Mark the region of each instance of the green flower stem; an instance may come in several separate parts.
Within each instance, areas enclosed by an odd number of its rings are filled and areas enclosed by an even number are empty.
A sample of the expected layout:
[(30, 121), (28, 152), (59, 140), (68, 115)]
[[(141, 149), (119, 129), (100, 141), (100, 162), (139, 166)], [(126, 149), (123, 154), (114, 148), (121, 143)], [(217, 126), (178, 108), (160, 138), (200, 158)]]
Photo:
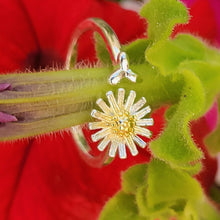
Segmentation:
[(176, 103), (180, 96), (178, 87), (182, 86), (181, 81), (173, 82), (170, 76), (166, 77), (159, 75), (149, 64), (141, 64), (130, 67), (138, 74), (137, 84), (132, 83), (125, 79), (119, 85), (114, 87), (109, 85), (107, 79), (113, 70), (110, 68), (95, 68), (75, 69), (68, 71), (47, 72), (26, 74), (13, 74), (0, 76), (0, 83), (10, 83), (12, 89), (0, 93), (0, 111), (16, 116), (18, 121), (14, 123), (9, 123), (5, 124), (0, 127), (0, 140), (2, 141), (28, 137), (67, 128), (76, 125), (91, 121), (90, 112), (94, 106), (96, 100), (101, 97), (105, 99), (105, 93), (110, 90), (116, 91), (118, 87), (123, 87), (128, 91), (132, 89), (136, 91), (138, 95), (137, 99), (143, 96), (146, 97), (150, 105), (155, 108), (165, 103)]

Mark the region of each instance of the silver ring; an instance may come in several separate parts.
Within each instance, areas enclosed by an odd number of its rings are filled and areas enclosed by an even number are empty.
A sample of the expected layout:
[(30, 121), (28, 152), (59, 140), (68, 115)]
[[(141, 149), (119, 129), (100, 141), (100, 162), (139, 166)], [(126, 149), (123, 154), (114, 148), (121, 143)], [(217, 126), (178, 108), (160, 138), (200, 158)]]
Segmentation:
[[(119, 89), (120, 98), (120, 102), (123, 107), (123, 111), (126, 110), (126, 104), (129, 106), (129, 111), (131, 112), (126, 112), (126, 114), (132, 112), (132, 117), (136, 117), (137, 125), (134, 129), (137, 128), (133, 133), (131, 137), (127, 138), (125, 136), (125, 142), (117, 143), (113, 139), (113, 143), (110, 148), (109, 152), (109, 156), (101, 154), (97, 157), (95, 157), (90, 154), (91, 148), (87, 142), (82, 130), (82, 126), (80, 125), (72, 127), (71, 131), (81, 154), (82, 154), (87, 163), (94, 167), (100, 167), (104, 165), (104, 164), (108, 164), (115, 155), (117, 148), (119, 149), (119, 158), (126, 158), (125, 144), (129, 147), (130, 151), (133, 156), (137, 155), (138, 152), (135, 145), (133, 141), (135, 141), (139, 146), (144, 148), (146, 144), (137, 134), (145, 135), (146, 137), (150, 137), (151, 133), (148, 129), (138, 127), (140, 126), (149, 125), (153, 125), (153, 119), (140, 119), (150, 112), (150, 107), (148, 106), (142, 110), (138, 112), (137, 111), (145, 104), (146, 100), (142, 97), (142, 99), (134, 105), (133, 104), (136, 94), (134, 91), (130, 91), (130, 94), (127, 101), (125, 105), (121, 102), (124, 102), (124, 89)], [(80, 36), (86, 31), (91, 30), (98, 32), (104, 40), (106, 44), (108, 50), (110, 54), (113, 65), (120, 65), (119, 69), (118, 69), (109, 76), (108, 82), (112, 85), (119, 83), (122, 78), (126, 78), (133, 82), (136, 82), (136, 74), (132, 72), (129, 68), (126, 52), (121, 51), (121, 47), (118, 39), (115, 33), (112, 29), (107, 23), (100, 19), (96, 18), (91, 18), (85, 20), (79, 24), (74, 33), (72, 40), (72, 44), (68, 53), (66, 61), (66, 69), (70, 69), (70, 63), (73, 49), (77, 42)], [(109, 95), (109, 103), (112, 104), (112, 100), (114, 103), (114, 98), (112, 93), (110, 90), (107, 94), (107, 98)], [(99, 150), (103, 151), (107, 146), (107, 142), (105, 141), (98, 146)], [(96, 127), (97, 123), (90, 123), (93, 128)], [(97, 142), (95, 134), (92, 137), (93, 141)], [(94, 110), (91, 114), (95, 118), (96, 111)]]

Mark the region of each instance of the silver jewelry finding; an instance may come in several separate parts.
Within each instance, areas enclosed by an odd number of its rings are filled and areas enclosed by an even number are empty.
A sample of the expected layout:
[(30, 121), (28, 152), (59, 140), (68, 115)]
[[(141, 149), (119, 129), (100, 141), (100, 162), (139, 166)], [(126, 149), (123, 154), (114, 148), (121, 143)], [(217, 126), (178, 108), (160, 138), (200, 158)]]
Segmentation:
[[(149, 138), (151, 137), (151, 132), (145, 126), (152, 126), (154, 122), (152, 118), (143, 118), (152, 111), (149, 106), (142, 108), (146, 102), (145, 98), (143, 97), (135, 103), (136, 91), (131, 90), (126, 100), (125, 97), (125, 89), (120, 88), (116, 99), (112, 91), (108, 91), (106, 94), (109, 104), (108, 106), (101, 98), (97, 100), (97, 104), (102, 111), (93, 110), (90, 115), (97, 121), (89, 123), (89, 130), (99, 130), (94, 134), (91, 137), (94, 142), (99, 142), (97, 147), (101, 152), (108, 148), (108, 153), (109, 157), (115, 157), (118, 150), (119, 158), (123, 159), (127, 158), (126, 145), (133, 156), (138, 155), (138, 150), (136, 144), (142, 148), (146, 148), (146, 142), (139, 136), (143, 136)], [(80, 23), (73, 35), (72, 46), (68, 53), (66, 61), (66, 68), (69, 69), (71, 56), (72, 56), (72, 49), (76, 44), (78, 39), (85, 31), (90, 30), (98, 32), (104, 40), (106, 44), (114, 65), (120, 65), (120, 68), (110, 75), (108, 81), (112, 85), (118, 84), (122, 78), (126, 78), (133, 82), (136, 82), (137, 75), (130, 69), (126, 53), (122, 51), (119, 41), (116, 35), (109, 25), (101, 19), (95, 18), (90, 18)], [(94, 157), (89, 153), (91, 149), (84, 136), (81, 125), (79, 125), (71, 128), (73, 136), (81, 152), (88, 158), (88, 162), (93, 166), (101, 166), (108, 161), (108, 158)]]

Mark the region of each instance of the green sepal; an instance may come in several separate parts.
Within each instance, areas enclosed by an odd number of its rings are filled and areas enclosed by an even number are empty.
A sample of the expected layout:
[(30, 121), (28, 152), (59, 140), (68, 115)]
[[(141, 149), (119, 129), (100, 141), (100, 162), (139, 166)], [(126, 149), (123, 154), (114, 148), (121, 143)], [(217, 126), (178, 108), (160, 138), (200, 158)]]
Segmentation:
[(180, 1), (174, 0), (151, 0), (148, 4), (144, 5), (144, 6), (141, 11), (140, 14), (147, 19), (148, 24), (148, 28), (147, 32), (148, 34), (148, 38), (154, 42), (167, 39), (170, 35), (175, 25), (178, 24), (186, 23), (188, 20), (188, 13), (186, 8)]

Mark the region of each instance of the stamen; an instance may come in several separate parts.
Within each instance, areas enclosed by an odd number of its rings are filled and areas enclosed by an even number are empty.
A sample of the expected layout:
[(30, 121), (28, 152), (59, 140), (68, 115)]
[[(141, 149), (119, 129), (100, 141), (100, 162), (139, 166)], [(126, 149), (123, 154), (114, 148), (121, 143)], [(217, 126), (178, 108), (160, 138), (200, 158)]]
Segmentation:
[(0, 83), (0, 92), (5, 90), (10, 89), (11, 85), (12, 84), (6, 83)]
[(111, 121), (111, 117), (107, 115), (104, 113), (102, 113), (94, 109), (91, 113), (91, 116), (97, 119), (105, 121)]
[(89, 128), (90, 130), (94, 130), (107, 127), (108, 125), (109, 124), (101, 121), (99, 122), (90, 122), (89, 124)]
[(6, 113), (0, 112), (0, 123), (5, 123), (18, 121), (18, 119), (14, 116)]

